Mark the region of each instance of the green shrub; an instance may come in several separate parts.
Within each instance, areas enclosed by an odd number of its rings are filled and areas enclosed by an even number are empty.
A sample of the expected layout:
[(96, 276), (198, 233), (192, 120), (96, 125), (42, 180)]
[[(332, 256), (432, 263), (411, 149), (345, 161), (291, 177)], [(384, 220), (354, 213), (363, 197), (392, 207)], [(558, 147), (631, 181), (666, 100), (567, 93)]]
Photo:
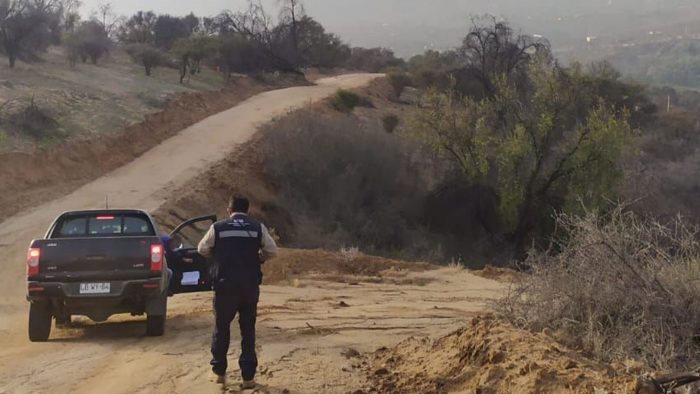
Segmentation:
[(126, 52), (130, 55), (134, 63), (140, 64), (144, 67), (145, 75), (150, 77), (153, 69), (160, 66), (166, 66), (172, 63), (171, 59), (163, 52), (151, 45), (145, 44), (130, 44), (125, 47)]
[(332, 102), (333, 107), (338, 110), (344, 112), (350, 112), (356, 107), (362, 103), (361, 97), (356, 93), (343, 89), (339, 89), (333, 97)]
[(431, 151), (420, 149), (419, 143), (412, 139), (385, 132), (381, 125), (381, 114), (376, 122), (361, 121), (358, 116), (335, 113), (322, 115), (314, 110), (307, 109), (298, 111), (266, 126), (263, 132), (263, 155), (266, 180), (275, 188), (275, 200), (266, 204), (266, 220), (283, 230), (285, 244), (291, 247), (337, 249), (351, 245), (360, 247), (364, 252), (411, 260), (446, 261), (462, 259), (470, 268), (478, 267), (481, 261), (509, 261), (504, 256), (511, 251), (492, 235), (497, 229), (496, 210), (497, 198), (491, 191), (475, 186), (468, 187), (453, 177), (453, 167), (444, 161), (434, 160)]

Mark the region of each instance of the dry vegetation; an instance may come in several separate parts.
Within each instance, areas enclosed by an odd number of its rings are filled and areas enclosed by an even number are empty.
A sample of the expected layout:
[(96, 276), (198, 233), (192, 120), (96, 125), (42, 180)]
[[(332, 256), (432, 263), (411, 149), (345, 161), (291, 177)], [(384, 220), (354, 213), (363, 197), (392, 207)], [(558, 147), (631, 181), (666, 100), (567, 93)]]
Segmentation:
[[(418, 141), (401, 133), (401, 117), (411, 109), (411, 105), (400, 102), (390, 82), (385, 79), (376, 82), (361, 92), (339, 92), (322, 105), (294, 113), (265, 127), (262, 144), (266, 182), (273, 188), (274, 197), (264, 205), (272, 211), (283, 212), (291, 228), (304, 228), (303, 232), (294, 230), (281, 233), (283, 241), (292, 247), (337, 249), (349, 245), (359, 246), (363, 251), (400, 258), (447, 262), (453, 259), (462, 261), (472, 267), (480, 267), (487, 261), (498, 261), (497, 256), (509, 253), (508, 248), (493, 247), (499, 241), (484, 229), (484, 221), (489, 221), (489, 201), (478, 188), (454, 186), (459, 179), (450, 163), (435, 155)], [(353, 103), (372, 103), (372, 105), (344, 106), (342, 112), (336, 109), (350, 96)]]
[(619, 207), (606, 215), (589, 214), (583, 217), (560, 216), (558, 223), (564, 237), (547, 252), (532, 252), (526, 264), (532, 272), (514, 285), (511, 293), (499, 305), (503, 316), (520, 326), (538, 331), (547, 328), (567, 343), (605, 361), (637, 360), (654, 369), (689, 369), (700, 362), (697, 344), (697, 334), (700, 330), (700, 246), (697, 241), (697, 229), (678, 220), (665, 225), (645, 221)]
[[(426, 244), (425, 235), (419, 228), (422, 198), (429, 192), (420, 180), (426, 174), (412, 159), (410, 142), (386, 133), (375, 123), (359, 123), (356, 116), (337, 113), (321, 116), (313, 111), (300, 111), (266, 128), (265, 165), (267, 179), (277, 192), (275, 204), (294, 214), (296, 221), (310, 221), (309, 230), (313, 232), (312, 236), (306, 231), (288, 240), (293, 245), (303, 247), (323, 247), (334, 249), (347, 245), (358, 245), (367, 251), (428, 252), (431, 248)], [(336, 106), (337, 95), (332, 102)]]
[[(143, 76), (137, 66), (130, 63), (126, 55), (116, 48), (100, 65), (79, 65), (73, 68), (65, 62), (63, 48), (52, 48), (43, 57), (42, 62), (30, 64), (18, 63), (12, 70), (0, 61), (0, 107), (7, 103), (6, 109), (0, 112), (0, 152), (15, 150), (29, 152), (36, 148), (51, 145), (69, 140), (96, 138), (123, 130), (133, 124), (143, 121), (147, 114), (164, 110), (168, 101), (186, 93), (216, 91), (224, 88), (223, 79), (211, 70), (205, 70), (186, 85), (177, 83), (177, 70), (165, 69), (150, 78)], [(32, 99), (39, 110), (48, 114), (53, 121), (54, 127), (37, 134), (33, 128), (11, 121), (8, 117), (20, 107), (26, 107)]]

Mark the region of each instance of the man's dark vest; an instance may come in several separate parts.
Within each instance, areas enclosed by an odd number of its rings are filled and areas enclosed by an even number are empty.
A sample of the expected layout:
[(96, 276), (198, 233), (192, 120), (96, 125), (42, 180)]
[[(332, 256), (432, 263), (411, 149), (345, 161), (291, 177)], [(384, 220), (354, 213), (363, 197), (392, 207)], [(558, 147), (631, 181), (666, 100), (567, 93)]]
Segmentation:
[(214, 258), (214, 266), (212, 270), (212, 275), (215, 288), (250, 288), (259, 286), (262, 277), (261, 268), (261, 262), (259, 253), (262, 243), (262, 227), (261, 223), (244, 215), (239, 214), (214, 224), (215, 235)]

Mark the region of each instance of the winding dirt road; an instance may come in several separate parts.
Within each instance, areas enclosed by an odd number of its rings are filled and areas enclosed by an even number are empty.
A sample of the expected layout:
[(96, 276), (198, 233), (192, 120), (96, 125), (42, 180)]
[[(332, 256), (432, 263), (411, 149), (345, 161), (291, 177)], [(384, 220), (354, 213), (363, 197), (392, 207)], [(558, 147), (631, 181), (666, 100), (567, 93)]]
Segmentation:
[[(291, 88), (263, 93), (182, 131), (124, 167), (114, 171), (62, 198), (19, 214), (0, 224), (0, 343), (0, 393), (167, 393), (218, 392), (217, 387), (207, 381), (208, 346), (212, 321), (210, 294), (178, 295), (170, 301), (166, 336), (159, 338), (143, 337), (143, 318), (117, 316), (102, 324), (95, 324), (80, 318), (72, 328), (54, 331), (49, 343), (31, 344), (26, 337), (27, 304), (24, 300), (24, 255), (30, 239), (39, 237), (57, 214), (66, 210), (102, 207), (108, 195), (111, 207), (137, 207), (152, 211), (167, 203), (167, 191), (183, 185), (252, 136), (259, 125), (292, 109), (325, 98), (339, 88), (361, 87), (377, 75), (355, 74), (320, 80), (316, 86)], [(293, 286), (264, 286), (259, 319), (260, 381), (267, 384), (257, 392), (283, 393), (344, 393), (363, 388), (366, 364), (362, 353), (393, 344), (410, 335), (441, 335), (464, 324), (465, 319), (484, 309), (487, 302), (502, 293), (504, 286), (457, 269), (445, 269), (422, 272), (387, 272), (374, 278), (352, 277), (339, 273), (337, 278), (320, 278), (310, 273)], [(231, 350), (231, 378), (236, 378), (235, 359), (239, 348), (234, 345)]]
[[(3, 273), (0, 277), (0, 314), (17, 304), (17, 299), (22, 299), (24, 290), (23, 276), (25, 268), (21, 262), (31, 239), (41, 236), (53, 219), (60, 213), (68, 210), (98, 208), (105, 207), (105, 198), (109, 198), (110, 207), (138, 208), (153, 211), (166, 202), (168, 196), (165, 190), (184, 185), (212, 164), (221, 160), (238, 145), (242, 144), (251, 138), (259, 125), (284, 114), (293, 109), (327, 97), (340, 88), (357, 88), (365, 85), (378, 76), (371, 74), (352, 74), (319, 80), (315, 86), (296, 87), (266, 92), (250, 98), (237, 106), (206, 119), (186, 129), (152, 149), (134, 161), (80, 188), (69, 195), (13, 217), (0, 224), (0, 255), (3, 259), (2, 266)], [(0, 329), (4, 328), (9, 321), (2, 319)]]

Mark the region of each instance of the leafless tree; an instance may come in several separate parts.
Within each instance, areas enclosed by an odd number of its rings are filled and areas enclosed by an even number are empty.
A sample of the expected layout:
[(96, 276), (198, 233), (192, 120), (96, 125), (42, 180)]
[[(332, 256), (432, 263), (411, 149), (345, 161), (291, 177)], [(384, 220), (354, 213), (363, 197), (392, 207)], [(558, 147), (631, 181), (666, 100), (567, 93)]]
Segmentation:
[(473, 73), (482, 85), (486, 96), (494, 93), (494, 80), (500, 76), (513, 77), (524, 76), (527, 66), (535, 53), (544, 51), (549, 52), (550, 45), (546, 40), (523, 34), (516, 34), (507, 22), (497, 21), (492, 15), (484, 18), (477, 18), (472, 20), (472, 27), (463, 42), (460, 52), (467, 64), (468, 70)]
[(76, 27), (80, 21), (80, 17), (79, 10), (83, 3), (79, 0), (61, 0), (61, 4), (64, 30), (68, 32), (73, 32)]
[(280, 54), (279, 45), (284, 30), (274, 25), (271, 17), (266, 11), (260, 0), (256, 1), (249, 0), (247, 10), (235, 13), (227, 11), (217, 17), (216, 25), (220, 35), (227, 35), (236, 34), (248, 41), (260, 55), (256, 57), (260, 60), (260, 70), (271, 69), (294, 72), (297, 67), (288, 59)]
[(290, 32), (290, 38), (292, 50), (292, 60), (295, 65), (298, 66), (300, 60), (299, 41), (299, 24), (305, 14), (305, 10), (301, 0), (278, 0), (281, 5), (280, 18), (281, 23), (287, 26)]
[(107, 33), (108, 37), (113, 39), (116, 34), (118, 26), (121, 22), (121, 18), (116, 14), (111, 3), (100, 3), (97, 8), (91, 12), (91, 19), (95, 20), (101, 23)]
[(269, 46), (272, 41), (272, 32), (273, 28), (272, 19), (266, 12), (260, 0), (257, 1), (249, 0), (247, 10), (234, 13), (227, 10), (219, 16), (220, 22), (219, 21), (221, 33), (233, 32), (238, 33), (253, 41)]

